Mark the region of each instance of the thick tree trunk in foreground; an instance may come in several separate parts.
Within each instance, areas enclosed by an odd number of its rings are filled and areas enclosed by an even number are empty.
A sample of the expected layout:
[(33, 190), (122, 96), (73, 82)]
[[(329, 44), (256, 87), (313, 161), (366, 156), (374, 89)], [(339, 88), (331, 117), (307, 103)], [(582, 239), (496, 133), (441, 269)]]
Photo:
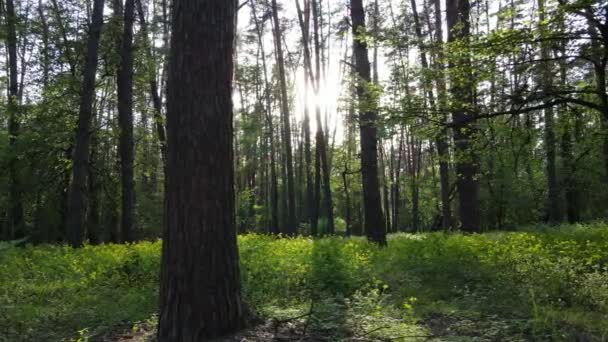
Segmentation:
[(68, 232), (68, 240), (71, 246), (78, 247), (82, 245), (84, 238), (85, 207), (89, 153), (91, 134), (92, 105), (95, 91), (95, 78), (97, 69), (99, 40), (103, 21), (103, 14), (104, 0), (94, 0), (92, 20), (89, 30), (81, 93), (78, 122), (73, 160), (72, 179), (69, 192), (66, 228)]
[(237, 252), (233, 171), (233, 114), (231, 93), (233, 69), (233, 56), (236, 26), (236, 1), (218, 0), (176, 0), (174, 4), (170, 58), (169, 63), (167, 133), (168, 143), (166, 212), (162, 255), (158, 336), (160, 342), (201, 341), (233, 332), (243, 325), (243, 310), (241, 302), (238, 256)]
[(119, 133), (119, 149), (121, 165), (122, 197), (121, 235), (123, 241), (128, 242), (134, 241), (135, 199), (134, 168), (133, 112), (133, 48), (132, 44), (133, 38), (133, 29), (135, 0), (125, 0), (123, 32), (120, 44), (120, 52), (121, 62), (118, 69), (117, 86)]
[(353, 51), (355, 58), (356, 77), (358, 77), (357, 92), (359, 104), (359, 115), (361, 143), (361, 164), (365, 221), (365, 231), (368, 239), (381, 245), (386, 245), (386, 234), (381, 204), (378, 174), (377, 126), (376, 128), (377, 114), (374, 108), (370, 108), (368, 89), (370, 81), (370, 66), (367, 45), (365, 38), (362, 39), (361, 34), (365, 27), (365, 14), (362, 0), (350, 0), (353, 38)]
[[(457, 188), (459, 197), (459, 211), (462, 231), (475, 232), (480, 231), (479, 205), (478, 201), (479, 193), (479, 187), (478, 176), (479, 172), (478, 157), (473, 149), (472, 143), (474, 127), (469, 123), (474, 114), (473, 106), (474, 86), (472, 79), (470, 58), (466, 52), (460, 57), (454, 57), (450, 59), (450, 68), (457, 70), (452, 81), (451, 93), (452, 97), (452, 114), (455, 125), (454, 134), (456, 157)], [(448, 41), (460, 43), (464, 49), (468, 49), (468, 44), (470, 33), (470, 24), (469, 20), (470, 6), (468, 0), (446, 0), (446, 12), (448, 32)]]

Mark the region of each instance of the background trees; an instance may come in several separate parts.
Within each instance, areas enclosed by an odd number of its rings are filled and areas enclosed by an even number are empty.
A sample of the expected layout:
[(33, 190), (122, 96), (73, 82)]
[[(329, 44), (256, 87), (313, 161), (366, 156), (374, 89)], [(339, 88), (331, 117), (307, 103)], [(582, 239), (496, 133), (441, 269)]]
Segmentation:
[[(473, 231), (508, 228), (535, 222), (587, 221), (606, 217), (606, 186), (608, 94), (606, 90), (607, 38), (606, 8), (601, 1), (478, 1), (377, 1), (362, 1), (366, 30), (351, 16), (351, 1), (251, 0), (240, 3), (234, 76), (235, 126), (234, 142), (237, 226), (239, 230), (292, 234), (367, 234), (373, 229), (390, 232), (460, 228)], [(6, 90), (1, 99), (0, 134), (0, 222), (3, 239), (29, 238), (33, 241), (69, 241), (73, 243), (129, 240), (160, 236), (165, 186), (165, 127), (170, 6), (164, 0), (112, 1), (105, 17), (95, 16), (98, 2), (20, 0), (6, 4), (2, 17), (6, 33), (1, 59), (7, 77), (0, 79)], [(366, 55), (370, 66), (369, 81), (361, 82), (358, 55)], [(358, 133), (360, 125), (376, 131), (376, 149)], [(89, 59), (88, 40), (99, 33), (97, 58)], [(377, 170), (377, 185), (362, 180), (365, 170)], [(371, 187), (376, 208), (373, 215), (365, 209)], [(377, 167), (362, 162), (371, 150), (377, 154)], [(362, 108), (377, 114), (374, 120), (364, 120)], [(368, 46), (367, 54), (361, 52), (361, 44)]]

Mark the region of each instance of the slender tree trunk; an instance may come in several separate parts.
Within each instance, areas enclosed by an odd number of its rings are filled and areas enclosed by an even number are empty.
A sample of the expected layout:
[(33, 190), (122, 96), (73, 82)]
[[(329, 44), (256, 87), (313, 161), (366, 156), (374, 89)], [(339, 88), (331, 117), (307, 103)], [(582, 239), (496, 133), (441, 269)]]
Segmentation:
[[(315, 105), (315, 115), (317, 127), (316, 140), (316, 147), (318, 151), (318, 156), (322, 173), (323, 193), (323, 208), (325, 212), (327, 220), (325, 230), (326, 234), (333, 234), (334, 230), (333, 205), (332, 194), (330, 184), (330, 170), (328, 156), (328, 138), (326, 134), (323, 130), (323, 124), (321, 118), (321, 105), (317, 102)], [(315, 51), (315, 76), (314, 80), (315, 88), (315, 93), (317, 100), (319, 97), (321, 80), (324, 75), (324, 68), (321, 67), (325, 60), (321, 57), (324, 53), (324, 48), (321, 43), (320, 22), (322, 15), (320, 8), (321, 3), (316, 0), (312, 0), (313, 35)]]
[[(567, 104), (563, 104), (560, 108), (560, 116), (562, 134), (561, 137), (561, 156), (564, 173), (565, 174), (561, 181), (563, 185), (564, 190), (567, 218), (569, 223), (576, 223), (580, 221), (580, 198), (579, 181), (576, 175), (576, 162), (574, 156), (573, 126), (576, 127), (576, 122), (580, 116), (573, 110), (575, 118), (574, 120), (575, 124), (572, 126), (572, 120)], [(567, 72), (567, 61), (565, 57), (567, 53), (566, 48), (567, 42), (565, 41), (560, 43), (559, 51), (562, 57), (559, 62), (560, 80), (562, 86), (568, 87)], [(562, 16), (560, 24), (561, 30), (564, 30), (564, 19)]]
[[(547, 201), (547, 219), (550, 224), (556, 224), (561, 220), (560, 216), (559, 201), (559, 191), (557, 182), (556, 163), (556, 139), (554, 129), (554, 108), (548, 105), (544, 110), (544, 144), (546, 156), (546, 174), (548, 194)], [(541, 44), (540, 56), (542, 61), (540, 67), (540, 83), (547, 100), (552, 92), (553, 84), (553, 68), (554, 64), (549, 61), (551, 57), (551, 50), (550, 42), (544, 40)], [(539, 30), (543, 38), (549, 33), (546, 26), (545, 0), (538, 0), (539, 22)]]
[[(449, 230), (452, 225), (450, 198), (449, 154), (448, 133), (447, 129), (442, 129), (438, 134), (436, 140), (437, 150), (439, 161), (440, 187), (441, 208), (442, 216), (442, 229)], [(434, 68), (439, 74), (436, 80), (438, 107), (442, 120), (446, 121), (446, 116), (445, 111), (447, 108), (447, 91), (444, 70), (443, 37), (442, 18), (440, 0), (433, 0), (435, 20), (435, 32), (436, 36), (435, 41), (438, 46), (435, 58)]]
[(38, 12), (41, 25), (42, 52), (43, 84), (44, 88), (48, 87), (49, 81), (49, 74), (51, 61), (49, 51), (49, 28), (43, 5), (41, 0), (39, 0), (38, 5)]
[[(320, 207), (321, 195), (321, 165), (320, 150), (318, 146), (315, 147), (314, 182), (314, 201), (313, 205), (312, 216), (311, 235), (316, 236), (319, 232), (319, 227), (318, 227)], [(320, 135), (318, 129), (316, 135)], [(316, 137), (317, 143), (318, 141), (318, 137)]]
[[(474, 86), (472, 78), (470, 55), (465, 51), (462, 56), (450, 58), (450, 66), (456, 73), (452, 80), (451, 94), (452, 98), (452, 114), (455, 125), (454, 134), (456, 157), (457, 188), (459, 197), (459, 211), (462, 231), (475, 232), (480, 231), (480, 216), (478, 199), (479, 193), (479, 185), (478, 178), (479, 172), (478, 157), (473, 149), (474, 127), (469, 121), (474, 117)], [(449, 42), (462, 44), (464, 49), (468, 49), (468, 44), (470, 37), (470, 24), (469, 20), (470, 10), (469, 0), (447, 0), (446, 12)]]
[(117, 85), (117, 89), (119, 128), (119, 149), (121, 164), (122, 197), (121, 202), (122, 207), (121, 226), (122, 241), (130, 242), (135, 240), (135, 192), (134, 167), (133, 111), (133, 29), (135, 0), (125, 0), (124, 15), (123, 32), (120, 44), (120, 52), (121, 62), (118, 69)]
[(396, 232), (403, 230), (403, 225), (400, 221), (400, 210), (402, 205), (400, 184), (401, 168), (404, 151), (403, 152), (404, 144), (404, 130), (402, 126), (401, 128), (399, 141), (398, 154), (395, 170), (395, 181), (393, 185), (394, 189), (393, 217), (393, 230)]
[(78, 121), (73, 159), (72, 180), (69, 192), (67, 222), (68, 240), (71, 246), (76, 247), (82, 246), (84, 237), (85, 208), (87, 177), (89, 167), (88, 162), (91, 133), (92, 106), (95, 93), (95, 77), (97, 69), (99, 40), (103, 21), (103, 14), (104, 0), (94, 0), (92, 19), (89, 29), (81, 92)]
[[(151, 68), (151, 74), (148, 75), (149, 81), (149, 89), (152, 101), (154, 112), (154, 122), (161, 152), (162, 161), (164, 166), (166, 162), (166, 135), (164, 125), (164, 120), (162, 116), (162, 102), (159, 91), (156, 72), (156, 68), (155, 66)], [(148, 59), (152, 59), (152, 55), (150, 43), (148, 40), (148, 28), (141, 0), (137, 0), (137, 9), (141, 28), (141, 32), (144, 37), (146, 46), (146, 56)]]
[(384, 211), (385, 225), (387, 233), (392, 231), (390, 210), (389, 197), (389, 181), (386, 172), (389, 171), (390, 173), (390, 167), (387, 160), (388, 158), (382, 143), (380, 143), (380, 150), (379, 148), (380, 156), (380, 169), (382, 173), (382, 195)]
[(365, 231), (368, 239), (381, 245), (386, 245), (386, 233), (381, 205), (378, 174), (377, 123), (377, 115), (375, 107), (370, 105), (370, 95), (368, 89), (371, 80), (367, 44), (361, 34), (365, 27), (365, 14), (362, 0), (350, 0), (350, 6), (353, 38), (353, 49), (355, 56), (356, 75), (358, 79), (357, 86), (357, 95), (359, 100), (361, 147), (361, 160), (363, 195), (365, 218)]
[(12, 154), (8, 162), (9, 193), (8, 196), (9, 209), (8, 214), (8, 238), (13, 239), (18, 237), (23, 234), (24, 218), (22, 198), (22, 191), (18, 173), (17, 157), (16, 142), (20, 132), (19, 86), (17, 64), (17, 33), (16, 31), (17, 19), (13, 0), (6, 0), (6, 10), (5, 14), (6, 28), (6, 39), (8, 54), (8, 71), (9, 75), (8, 108), (7, 106), (8, 118), (9, 148)]
[(280, 88), (280, 95), (281, 112), (283, 131), (283, 140), (285, 160), (284, 165), (286, 169), (287, 203), (287, 219), (285, 231), (288, 235), (292, 235), (297, 232), (294, 183), (291, 140), (291, 132), (289, 106), (289, 99), (287, 93), (287, 85), (284, 58), (282, 39), (282, 32), (278, 15), (278, 8), (276, 0), (272, 0), (272, 15), (274, 26), (274, 35), (278, 73)]
[(168, 76), (168, 99), (167, 136), (168, 140), (166, 218), (162, 254), (158, 338), (159, 342), (201, 341), (233, 332), (244, 325), (244, 313), (241, 300), (234, 203), (233, 125), (232, 84), (237, 2), (221, 0), (176, 0), (173, 10), (171, 48)]
[(351, 215), (351, 203), (350, 198), (349, 185), (347, 179), (349, 173), (348, 166), (348, 161), (346, 161), (342, 175), (343, 187), (345, 198), (345, 212), (346, 236), (351, 236), (352, 232)]
[[(314, 188), (312, 170), (312, 155), (311, 150), (310, 127), (310, 115), (307, 100), (305, 103), (303, 125), (304, 143), (306, 190), (306, 218), (312, 228), (313, 222), (314, 193), (313, 188)], [(309, 84), (308, 77), (305, 77), (305, 98), (308, 98)]]
[(99, 171), (95, 170), (99, 168), (100, 164), (98, 160), (99, 140), (98, 134), (95, 132), (98, 128), (98, 116), (95, 112), (93, 115), (93, 130), (91, 140), (90, 164), (91, 170), (88, 176), (89, 197), (89, 203), (87, 213), (87, 235), (91, 244), (97, 244), (101, 242), (100, 235), (100, 217), (99, 213), (100, 197), (99, 195), (100, 191), (100, 181), (97, 176)]
[(259, 20), (256, 9), (255, 0), (249, 0), (252, 15), (256, 28), (261, 55), (265, 89), (265, 110), (266, 120), (268, 127), (268, 132), (270, 152), (270, 193), (270, 226), (269, 232), (277, 235), (280, 231), (278, 216), (278, 179), (276, 171), (276, 150), (274, 136), (274, 128), (272, 115), (271, 86), (269, 81), (263, 37), (264, 29), (264, 23)]

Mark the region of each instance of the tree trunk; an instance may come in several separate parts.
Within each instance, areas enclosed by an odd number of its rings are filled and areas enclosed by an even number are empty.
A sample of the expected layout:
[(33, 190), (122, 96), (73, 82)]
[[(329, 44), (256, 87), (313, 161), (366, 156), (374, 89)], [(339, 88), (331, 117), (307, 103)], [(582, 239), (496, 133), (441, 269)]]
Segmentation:
[(87, 234), (90, 244), (98, 244), (101, 242), (100, 235), (100, 217), (99, 212), (100, 198), (99, 194), (100, 194), (101, 183), (97, 176), (100, 165), (98, 158), (99, 140), (98, 134), (95, 132), (98, 128), (98, 116), (95, 112), (93, 115), (93, 128), (91, 140), (90, 163), (91, 171), (88, 176), (89, 200), (87, 214)]
[(284, 153), (285, 157), (284, 164), (286, 171), (287, 199), (287, 220), (285, 228), (285, 232), (289, 235), (296, 234), (297, 230), (296, 220), (295, 197), (292, 156), (290, 116), (289, 109), (289, 99), (287, 93), (287, 86), (282, 40), (282, 32), (278, 15), (278, 8), (276, 0), (272, 0), (272, 15), (274, 26), (274, 37), (280, 89), (281, 117), (282, 117)]
[(72, 180), (69, 192), (67, 221), (66, 226), (68, 233), (68, 240), (71, 246), (76, 247), (82, 246), (84, 237), (84, 230), (85, 208), (89, 150), (91, 137), (90, 133), (92, 114), (92, 106), (95, 93), (95, 77), (97, 69), (99, 40), (103, 21), (103, 14), (104, 0), (94, 0), (92, 19), (89, 30), (81, 91), (78, 122), (73, 159)]
[[(560, 216), (559, 201), (559, 191), (557, 182), (556, 165), (556, 141), (554, 129), (554, 108), (548, 105), (544, 110), (544, 144), (546, 156), (546, 174), (548, 194), (547, 201), (547, 221), (551, 224), (556, 224), (561, 220)], [(551, 43), (547, 41), (542, 41), (541, 46), (540, 57), (542, 61), (540, 67), (540, 82), (545, 98), (548, 98), (552, 92), (553, 84), (553, 70), (554, 65), (549, 61), (551, 57)], [(538, 0), (539, 22), (539, 30), (543, 38), (549, 34), (545, 20), (545, 0)]]
[[(479, 171), (478, 158), (472, 145), (473, 133), (474, 126), (469, 123), (474, 116), (474, 86), (472, 78), (471, 63), (469, 53), (465, 52), (462, 57), (450, 57), (450, 68), (455, 70), (451, 88), (453, 121), (455, 125), (454, 134), (456, 157), (457, 188), (459, 197), (459, 211), (462, 231), (475, 232), (480, 232), (479, 205), (478, 201), (479, 189), (478, 175)], [(456, 42), (462, 44), (464, 49), (468, 49), (468, 44), (470, 37), (470, 25), (469, 18), (470, 6), (468, 0), (446, 0), (446, 12), (448, 32), (448, 41), (452, 43)]]
[(233, 57), (236, 29), (237, 1), (213, 0), (176, 0), (173, 6), (171, 48), (168, 76), (168, 98), (167, 135), (168, 141), (166, 212), (162, 254), (158, 338), (160, 342), (201, 341), (233, 332), (244, 325), (244, 315), (241, 300), (236, 234), (234, 191), (232, 78), (233, 74)]
[(19, 89), (17, 65), (17, 40), (16, 25), (17, 19), (13, 0), (6, 0), (6, 38), (8, 54), (8, 74), (9, 72), (8, 104), (7, 108), (8, 118), (9, 148), (12, 154), (9, 158), (8, 165), (9, 190), (8, 199), (9, 207), (8, 216), (8, 239), (13, 239), (19, 237), (23, 232), (24, 218), (22, 198), (22, 191), (18, 174), (17, 155), (16, 146), (16, 142), (20, 129)]
[(49, 27), (42, 2), (42, 0), (39, 0), (38, 5), (38, 11), (41, 27), (42, 50), (42, 54), (43, 84), (44, 88), (48, 87), (49, 79), (49, 74), (51, 61), (49, 51)]
[(133, 121), (133, 50), (132, 44), (133, 38), (133, 29), (135, 0), (125, 0), (124, 13), (123, 34), (120, 43), (120, 53), (121, 61), (118, 69), (117, 82), (118, 115), (119, 121), (119, 149), (121, 164), (122, 198), (121, 201), (122, 206), (121, 227), (122, 240), (125, 242), (131, 242), (135, 240), (135, 227), (134, 229), (135, 212), (134, 156)]
[(259, 20), (256, 10), (255, 1), (253, 0), (249, 0), (252, 15), (256, 28), (258, 41), (260, 48), (265, 89), (265, 110), (266, 120), (268, 127), (268, 133), (270, 149), (270, 189), (269, 193), (270, 211), (270, 226), (268, 230), (271, 233), (278, 234), (280, 231), (278, 216), (278, 181), (276, 171), (276, 152), (274, 136), (274, 131), (272, 113), (271, 88), (268, 75), (263, 36), (264, 32), (264, 22)]
[[(149, 81), (149, 86), (154, 112), (154, 121), (161, 152), (161, 156), (164, 168), (166, 161), (166, 135), (164, 125), (164, 120), (162, 116), (162, 101), (159, 93), (158, 84), (156, 77), (156, 67), (154, 66), (150, 75), (148, 75)], [(141, 28), (141, 32), (144, 37), (146, 46), (146, 52), (147, 58), (151, 59), (152, 57), (151, 47), (149, 47), (147, 22), (146, 22), (143, 8), (141, 0), (137, 0), (137, 9)]]
[[(437, 151), (439, 159), (440, 189), (442, 220), (442, 226), (443, 230), (449, 230), (452, 224), (450, 198), (449, 161), (449, 149), (447, 133), (447, 129), (442, 129), (438, 134), (436, 139)], [(435, 26), (436, 36), (435, 40), (438, 45), (438, 52), (435, 58), (434, 67), (439, 74), (436, 81), (438, 104), (439, 111), (444, 112), (447, 107), (446, 100), (447, 94), (444, 70), (443, 37), (442, 20), (440, 0), (433, 0), (435, 17)], [(446, 121), (446, 115), (441, 113), (443, 121)]]
[[(310, 127), (310, 116), (308, 104), (306, 102), (304, 110), (303, 128), (304, 140), (304, 148), (306, 187), (306, 217), (311, 227), (314, 224), (312, 220), (313, 216), (314, 198), (312, 168), (312, 155), (311, 150)], [(308, 96), (309, 82), (308, 77), (305, 77), (305, 87), (306, 99)]]
[(350, 4), (353, 39), (353, 51), (355, 55), (355, 68), (358, 79), (357, 86), (357, 94), (359, 103), (361, 147), (361, 164), (365, 221), (365, 231), (369, 240), (377, 243), (382, 246), (386, 245), (386, 233), (381, 204), (378, 174), (377, 123), (377, 115), (375, 106), (370, 106), (371, 98), (368, 88), (370, 81), (370, 65), (368, 55), (367, 43), (361, 34), (365, 29), (365, 14), (362, 0), (351, 0)]
[[(314, 182), (314, 187), (313, 191), (314, 195), (314, 200), (312, 212), (312, 216), (311, 235), (316, 236), (319, 232), (318, 224), (319, 222), (319, 217), (321, 194), (321, 160), (319, 152), (320, 150), (318, 146), (315, 147)], [(316, 137), (317, 143), (319, 140), (318, 136), (319, 134), (318, 129), (316, 133)]]

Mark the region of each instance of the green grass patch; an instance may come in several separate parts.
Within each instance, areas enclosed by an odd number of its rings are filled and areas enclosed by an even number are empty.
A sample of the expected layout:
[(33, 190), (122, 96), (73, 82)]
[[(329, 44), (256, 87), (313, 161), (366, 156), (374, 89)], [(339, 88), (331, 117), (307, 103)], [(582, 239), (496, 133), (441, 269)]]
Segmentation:
[[(313, 240), (305, 237), (280, 239), (261, 235), (243, 235), (239, 239), (244, 296), (261, 315), (280, 319), (297, 316), (312, 309), (313, 314), (306, 318), (306, 328), (338, 339), (350, 336), (384, 339), (416, 340), (416, 336), (434, 336), (442, 340), (608, 340), (608, 225), (596, 224), (585, 226), (565, 226), (560, 228), (474, 235), (433, 233), (416, 235), (396, 234), (389, 237), (389, 248), (381, 249), (360, 238), (333, 237)], [(76, 250), (62, 246), (0, 247), (0, 341), (36, 341), (85, 340), (121, 326), (130, 326), (153, 317), (157, 303), (160, 242), (143, 242), (131, 245), (113, 245), (89, 246)]]

